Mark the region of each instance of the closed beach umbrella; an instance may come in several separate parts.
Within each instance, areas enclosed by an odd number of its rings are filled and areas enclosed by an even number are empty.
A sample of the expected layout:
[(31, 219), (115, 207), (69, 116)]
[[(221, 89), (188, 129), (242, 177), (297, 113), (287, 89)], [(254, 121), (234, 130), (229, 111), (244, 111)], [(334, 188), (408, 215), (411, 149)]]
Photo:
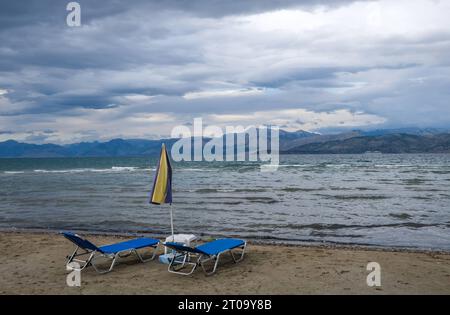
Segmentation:
[[(156, 171), (153, 187), (150, 199), (150, 203), (154, 204), (159, 205), (166, 203), (172, 204), (172, 171), (170, 162), (168, 154), (164, 143), (162, 145), (160, 157)], [(170, 207), (170, 215), (172, 238), (174, 234), (173, 222), (173, 218), (172, 207)]]

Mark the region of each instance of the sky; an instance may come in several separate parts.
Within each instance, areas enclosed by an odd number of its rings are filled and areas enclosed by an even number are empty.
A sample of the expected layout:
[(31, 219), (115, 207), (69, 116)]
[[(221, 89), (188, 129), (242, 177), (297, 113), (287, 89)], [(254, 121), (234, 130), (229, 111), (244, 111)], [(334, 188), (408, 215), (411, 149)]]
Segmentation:
[(196, 117), (203, 118), (204, 125), (230, 126), (273, 125), (292, 131), (300, 129), (318, 132), (333, 130), (421, 127), (449, 128), (450, 121), (450, 1), (441, 0), (353, 1), (349, 0), (323, 1), (209, 0), (169, 1), (119, 0), (107, 1), (79, 0), (81, 11), (81, 26), (71, 28), (66, 22), (68, 0), (2, 0), (0, 7), (0, 141), (11, 139), (32, 143), (66, 143), (123, 138), (152, 139), (169, 136), (176, 125), (190, 126)]

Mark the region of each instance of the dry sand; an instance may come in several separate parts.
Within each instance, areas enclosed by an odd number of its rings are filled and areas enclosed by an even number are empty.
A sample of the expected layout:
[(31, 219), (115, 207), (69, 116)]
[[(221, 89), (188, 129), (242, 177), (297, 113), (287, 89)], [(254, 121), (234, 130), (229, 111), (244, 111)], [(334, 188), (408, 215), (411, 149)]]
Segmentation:
[[(0, 250), (2, 254), (0, 269), (0, 294), (7, 294), (450, 294), (450, 253), (430, 253), (386, 251), (367, 249), (329, 248), (248, 244), (246, 258), (236, 265), (226, 259), (219, 267), (217, 274), (207, 278), (199, 268), (192, 276), (175, 275), (167, 272), (167, 266), (160, 263), (156, 259), (147, 263), (138, 263), (134, 257), (125, 258), (110, 274), (98, 275), (91, 266), (82, 272), (81, 287), (68, 287), (66, 283), (65, 256), (73, 250), (72, 244), (58, 234), (1, 232), (0, 237)], [(381, 287), (368, 287), (366, 283), (367, 272), (366, 267), (371, 260), (381, 264)], [(89, 236), (91, 240), (98, 245), (102, 245), (123, 240), (124, 238), (109, 236)]]

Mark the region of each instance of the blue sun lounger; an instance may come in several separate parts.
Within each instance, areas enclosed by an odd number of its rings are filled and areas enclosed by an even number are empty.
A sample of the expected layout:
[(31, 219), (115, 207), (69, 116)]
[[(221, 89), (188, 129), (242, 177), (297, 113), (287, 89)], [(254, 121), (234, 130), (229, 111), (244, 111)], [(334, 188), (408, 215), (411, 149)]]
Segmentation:
[[(164, 243), (164, 246), (174, 250), (176, 252), (169, 265), (168, 270), (170, 272), (185, 275), (191, 275), (197, 267), (201, 266), (206, 275), (210, 275), (215, 274), (220, 257), (224, 253), (229, 252), (234, 262), (236, 263), (242, 260), (244, 256), (246, 246), (246, 242), (242, 240), (229, 238), (230, 239), (219, 239), (194, 247), (185, 246), (179, 243), (169, 242)], [(215, 262), (211, 270), (206, 270), (205, 263), (211, 260)], [(233, 251), (240, 248), (241, 252), (237, 259)], [(181, 270), (188, 265), (192, 267), (192, 268), (186, 272)], [(194, 257), (194, 261), (190, 261), (192, 257)]]
[[(76, 245), (76, 248), (72, 255), (68, 256), (66, 266), (68, 266), (73, 262), (81, 263), (80, 267), (76, 269), (80, 271), (91, 264), (98, 273), (106, 273), (112, 270), (118, 257), (122, 258), (128, 256), (134, 252), (141, 262), (146, 262), (154, 259), (159, 241), (160, 240), (148, 238), (139, 238), (104, 246), (98, 247), (89, 241), (76, 234), (69, 232), (60, 232), (64, 237)], [(99, 269), (94, 262), (98, 257), (101, 257), (112, 260), (111, 265), (106, 269)], [(138, 249), (143, 249), (149, 247), (154, 248), (152, 258), (144, 259), (138, 251)], [(76, 258), (80, 256), (84, 256), (88, 258), (84, 260)]]

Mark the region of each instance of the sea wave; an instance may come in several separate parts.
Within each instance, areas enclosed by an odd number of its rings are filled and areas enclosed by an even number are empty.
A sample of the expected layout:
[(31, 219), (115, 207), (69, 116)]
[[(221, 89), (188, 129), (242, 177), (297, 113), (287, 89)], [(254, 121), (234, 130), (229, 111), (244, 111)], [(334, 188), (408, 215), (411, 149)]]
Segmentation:
[(207, 188), (203, 188), (195, 190), (195, 192), (200, 193), (214, 193), (229, 192), (233, 192), (236, 190), (232, 189), (225, 189)]
[(387, 169), (396, 168), (410, 168), (429, 169), (436, 169), (449, 168), (449, 165), (445, 164), (375, 164), (374, 167), (377, 168), (389, 168)]
[(410, 167), (414, 167), (418, 165), (402, 164), (376, 164), (373, 166), (380, 168), (397, 168)]
[(110, 169), (114, 171), (134, 171), (140, 168), (136, 167), (128, 166), (114, 166)]
[(86, 168), (64, 169), (36, 169), (29, 171), (5, 171), (2, 173), (11, 175), (13, 174), (36, 173), (73, 173), (96, 172), (129, 172), (141, 170), (149, 170), (153, 171), (156, 169), (143, 169), (138, 167), (130, 166), (114, 166), (110, 168)]
[(313, 166), (315, 165), (309, 164), (277, 164), (271, 165), (273, 164), (269, 164), (264, 166), (281, 167), (308, 167)]
[(371, 224), (342, 224), (320, 223), (302, 224), (290, 223), (286, 224), (256, 223), (250, 223), (245, 225), (246, 227), (251, 228), (255, 228), (259, 229), (263, 228), (272, 229), (279, 229), (283, 228), (286, 229), (299, 230), (303, 229), (318, 230), (344, 230), (348, 229), (359, 230), (369, 229), (384, 228), (415, 228), (415, 229), (431, 227), (444, 227), (446, 224), (438, 223), (431, 223), (409, 222), (403, 222), (401, 223)]
[(217, 171), (218, 169), (199, 168), (186, 168), (180, 167), (182, 168), (178, 168), (177, 170), (191, 172), (206, 172)]
[(324, 198), (328, 198), (341, 200), (345, 201), (346, 200), (352, 201), (350, 200), (374, 200), (387, 199), (391, 198), (391, 196), (383, 195), (370, 195), (362, 194), (340, 195), (342, 194), (336, 195), (318, 194), (314, 194), (316, 195)]
[(76, 169), (58, 170), (50, 170), (40, 169), (36, 169), (32, 171), (35, 173), (75, 173), (82, 172), (91, 171), (91, 169)]

